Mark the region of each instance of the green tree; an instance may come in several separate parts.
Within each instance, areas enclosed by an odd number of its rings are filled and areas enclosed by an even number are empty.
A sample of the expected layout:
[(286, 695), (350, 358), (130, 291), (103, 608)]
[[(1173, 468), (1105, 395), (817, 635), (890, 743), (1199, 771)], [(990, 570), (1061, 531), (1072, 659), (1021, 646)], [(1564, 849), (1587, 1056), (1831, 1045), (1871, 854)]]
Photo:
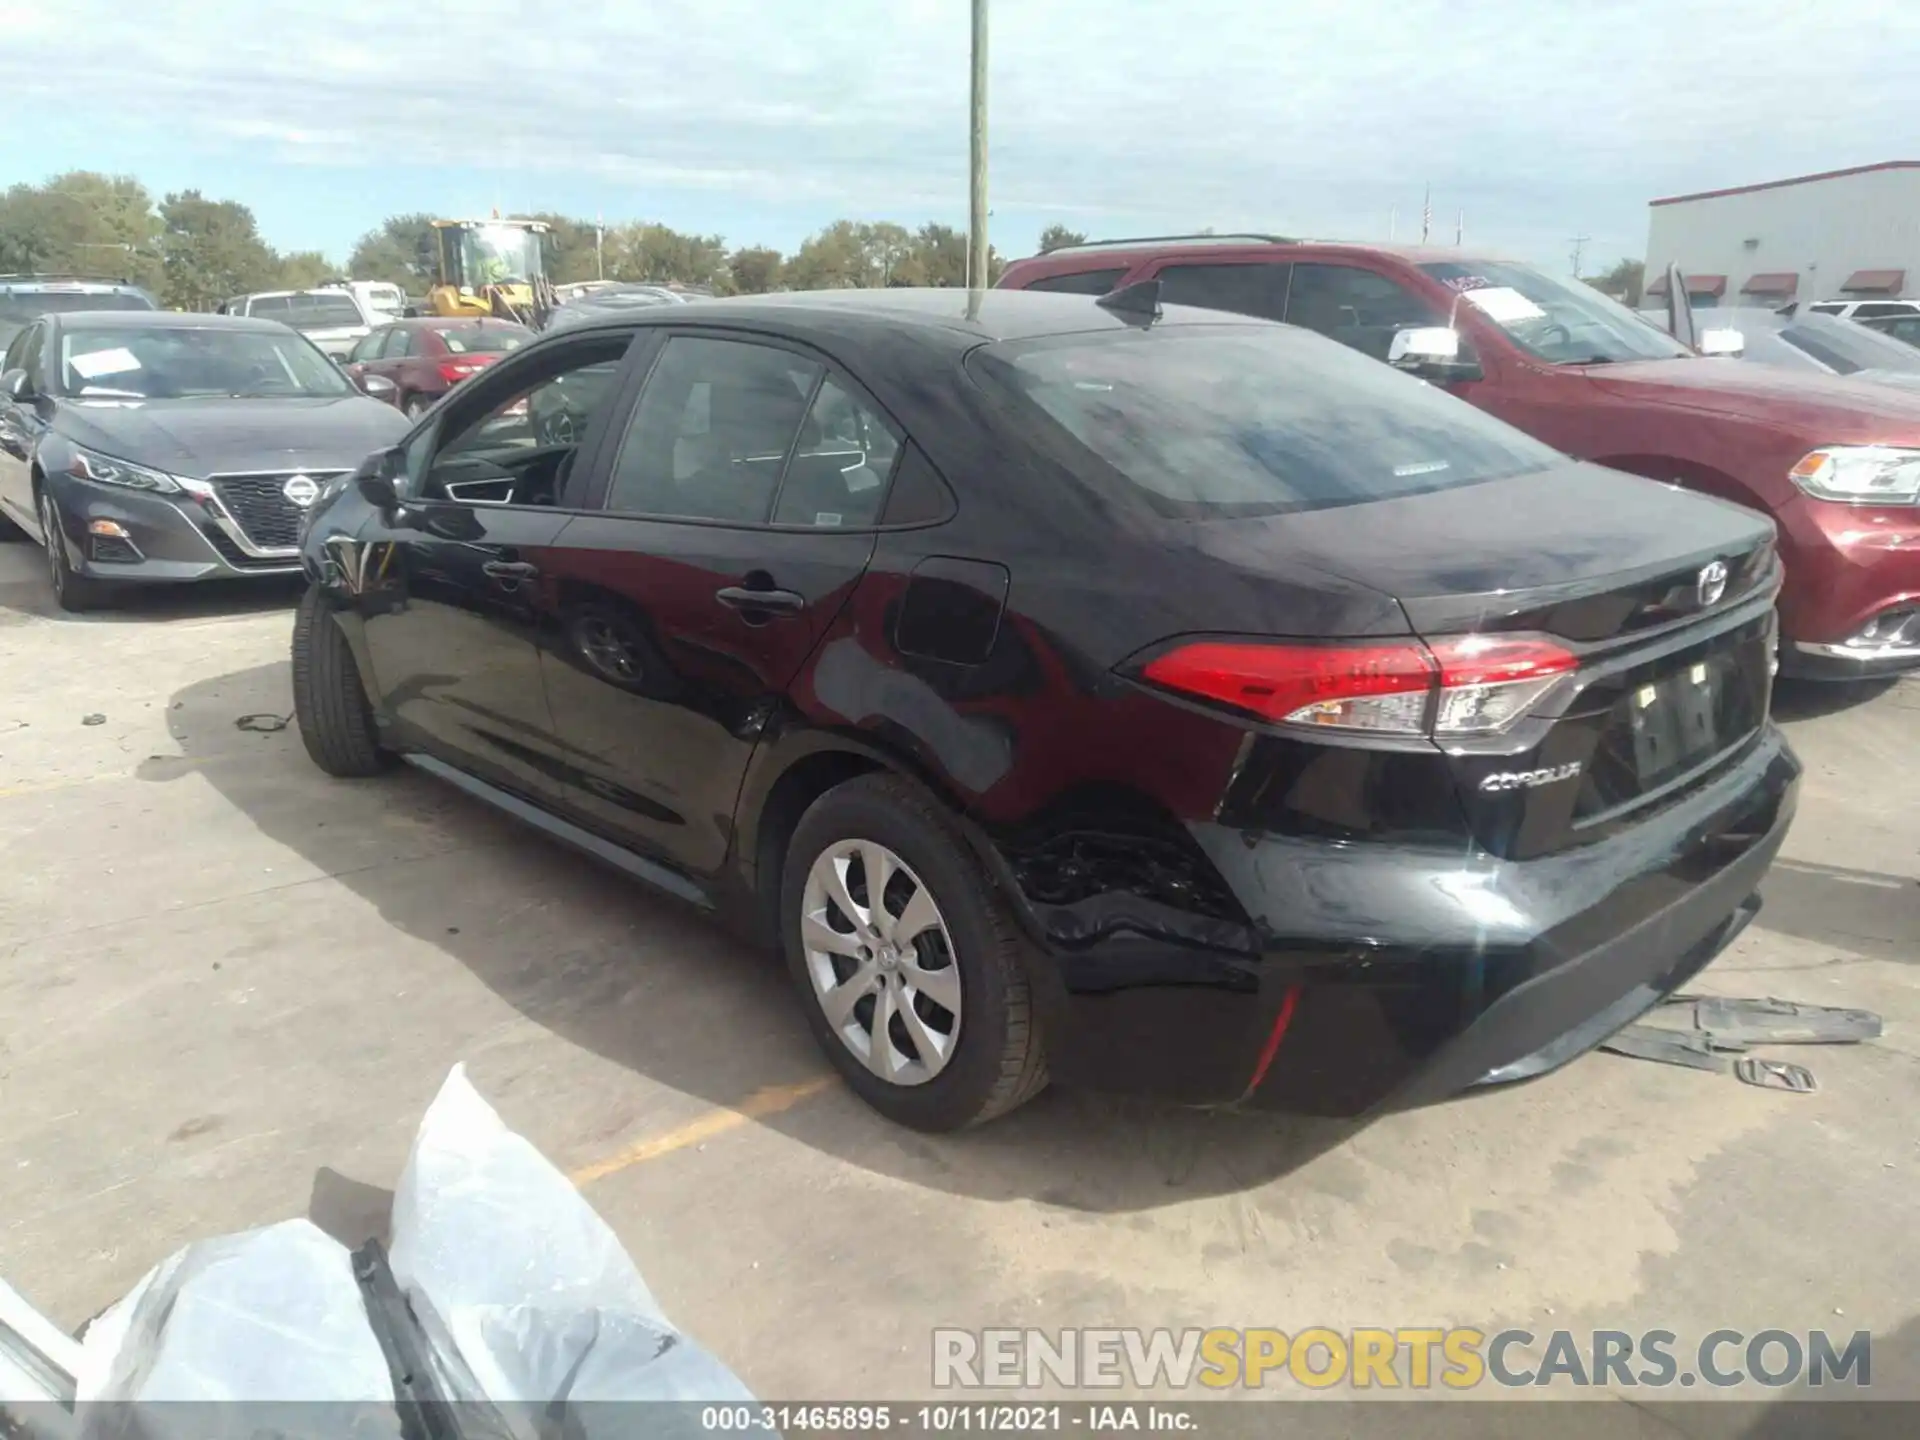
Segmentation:
[(382, 281), (398, 285), (410, 293), (422, 293), (431, 282), (433, 265), (428, 258), (433, 215), (416, 212), (388, 217), (375, 229), (362, 236), (349, 256), (347, 272), (352, 279)]
[(126, 278), (153, 288), (162, 277), (156, 240), (160, 229), (148, 191), (134, 178), (77, 171), (54, 176), (42, 185), (16, 184), (0, 199), (0, 270), (45, 271)]
[(1049, 224), (1040, 234), (1038, 244), (1039, 252), (1043, 254), (1063, 247), (1081, 245), (1087, 243), (1087, 237), (1084, 233), (1072, 230), (1060, 223)]
[(1603, 274), (1588, 279), (1587, 283), (1607, 294), (1621, 300), (1630, 307), (1640, 305), (1644, 283), (1644, 262), (1635, 259), (1623, 258)]
[(261, 238), (251, 209), (237, 202), (208, 200), (197, 189), (169, 194), (159, 208), (164, 229), (160, 238), (165, 302), (175, 308), (205, 310), (229, 296), (274, 287), (280, 260)]
[(639, 283), (675, 283), (708, 287), (723, 286), (728, 278), (726, 244), (722, 236), (685, 234), (659, 223), (633, 222), (608, 229), (605, 241), (606, 278)]
[(742, 294), (768, 293), (781, 283), (783, 258), (779, 250), (764, 246), (750, 246), (734, 251), (728, 258), (727, 265), (733, 291)]
[(312, 289), (340, 276), (340, 271), (325, 255), (315, 251), (302, 251), (279, 256), (277, 264), (276, 288), (297, 289)]
[(543, 212), (515, 218), (545, 221), (550, 228), (543, 240), (543, 255), (549, 277), (556, 285), (599, 278), (596, 251), (596, 226), (594, 221), (574, 218), (551, 212)]

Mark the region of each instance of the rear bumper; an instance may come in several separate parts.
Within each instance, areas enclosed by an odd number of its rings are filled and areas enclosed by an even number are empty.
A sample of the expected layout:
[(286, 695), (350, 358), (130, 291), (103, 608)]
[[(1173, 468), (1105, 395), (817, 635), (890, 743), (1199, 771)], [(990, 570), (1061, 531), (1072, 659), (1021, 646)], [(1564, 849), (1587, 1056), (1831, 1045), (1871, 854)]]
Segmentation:
[(1879, 644), (1869, 631), (1877, 619), (1920, 603), (1920, 506), (1862, 507), (1799, 497), (1783, 507), (1777, 516), (1787, 579), (1780, 601), (1783, 634), (1782, 673), (1807, 678), (1863, 679), (1920, 668), (1920, 643)]
[(1384, 846), (1325, 844), (1218, 831), (1198, 836), (1259, 929), (1194, 920), (1183, 933), (1175, 917), (1142, 912), (1083, 941), (1060, 914), (1035, 916), (1047, 941), (1037, 972), (1052, 1071), (1062, 1082), (1160, 1095), (1177, 1101), (1344, 1115), (1430, 1103), (1473, 1087), (1543, 1074), (1591, 1048), (1707, 965), (1758, 908), (1754, 897), (1795, 812), (1800, 764), (1772, 726), (1713, 783), (1630, 828), (1575, 850), (1523, 862)]
[(69, 562), (75, 572), (104, 581), (135, 583), (168, 583), (234, 577), (299, 573), (299, 553), (261, 553), (217, 500), (189, 494), (160, 495), (63, 476), (49, 482)]

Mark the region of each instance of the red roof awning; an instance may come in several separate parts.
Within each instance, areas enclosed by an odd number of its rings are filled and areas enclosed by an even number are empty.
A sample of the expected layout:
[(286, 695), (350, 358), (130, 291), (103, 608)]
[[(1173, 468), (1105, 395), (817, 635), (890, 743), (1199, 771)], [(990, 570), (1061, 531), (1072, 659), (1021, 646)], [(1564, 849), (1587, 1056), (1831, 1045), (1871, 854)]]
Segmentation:
[(1904, 270), (1887, 269), (1883, 270), (1865, 270), (1853, 272), (1840, 289), (1845, 292), (1897, 295), (1904, 287)]
[(1794, 272), (1755, 273), (1742, 287), (1741, 293), (1779, 299), (1793, 296), (1797, 291), (1799, 276)]
[[(1689, 296), (1708, 296), (1718, 298), (1724, 294), (1727, 281), (1725, 275), (1694, 274), (1685, 276)], [(1667, 277), (1663, 274), (1655, 279), (1644, 292), (1648, 295), (1665, 295), (1667, 291)]]

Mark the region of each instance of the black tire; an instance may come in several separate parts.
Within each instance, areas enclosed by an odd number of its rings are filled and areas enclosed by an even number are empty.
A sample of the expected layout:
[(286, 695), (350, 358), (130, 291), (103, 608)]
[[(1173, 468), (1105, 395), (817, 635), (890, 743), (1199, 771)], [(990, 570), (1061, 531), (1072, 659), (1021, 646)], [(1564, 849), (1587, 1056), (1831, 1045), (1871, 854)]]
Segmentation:
[(69, 613), (81, 613), (101, 607), (111, 595), (111, 587), (73, 570), (67, 556), (63, 534), (50, 492), (43, 487), (40, 491), (38, 503), (51, 586), (57, 606)]
[(392, 765), (393, 755), (378, 745), (371, 707), (349, 643), (332, 617), (318, 587), (309, 586), (296, 611), (292, 640), (292, 669), (295, 712), (303, 743), (313, 762), (327, 774), (341, 778), (361, 778), (377, 774)]
[[(932, 797), (896, 775), (872, 774), (849, 780), (820, 797), (800, 819), (786, 853), (780, 887), (780, 931), (787, 964), (817, 1041), (852, 1089), (886, 1118), (921, 1131), (947, 1132), (983, 1123), (1017, 1108), (1044, 1089), (1048, 1079), (1042, 1040), (1020, 947), (1025, 943), (1009, 910), (970, 848)], [(831, 1027), (809, 978), (801, 927), (805, 884), (814, 861), (834, 845), (853, 839), (873, 841), (893, 851), (926, 885), (945, 920), (959, 977), (964, 1014), (951, 1058), (933, 1078), (912, 1086), (891, 1083), (870, 1071)]]

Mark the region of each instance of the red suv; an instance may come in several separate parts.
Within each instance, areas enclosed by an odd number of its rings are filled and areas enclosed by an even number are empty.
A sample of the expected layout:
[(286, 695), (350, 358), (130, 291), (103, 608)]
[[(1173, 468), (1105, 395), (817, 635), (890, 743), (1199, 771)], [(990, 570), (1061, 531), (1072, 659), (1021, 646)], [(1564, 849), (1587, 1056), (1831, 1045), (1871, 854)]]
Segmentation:
[(356, 345), (344, 363), (349, 376), (365, 390), (368, 376), (391, 382), (392, 392), (381, 389), (382, 396), (415, 418), (453, 387), (533, 338), (534, 332), (518, 323), (483, 317), (439, 317), (397, 320), (372, 332)]
[(1920, 396), (1869, 384), (1702, 356), (1592, 288), (1521, 264), (1454, 248), (1333, 244), (1241, 235), (1140, 239), (1065, 247), (1009, 265), (1001, 287), (1098, 295), (1154, 279), (1159, 301), (1256, 315), (1309, 328), (1421, 376), (1572, 456), (1716, 495), (1768, 513), (1777, 524), (1787, 578), (1780, 602), (1783, 672), (1837, 680), (1863, 678), (1920, 667)]

